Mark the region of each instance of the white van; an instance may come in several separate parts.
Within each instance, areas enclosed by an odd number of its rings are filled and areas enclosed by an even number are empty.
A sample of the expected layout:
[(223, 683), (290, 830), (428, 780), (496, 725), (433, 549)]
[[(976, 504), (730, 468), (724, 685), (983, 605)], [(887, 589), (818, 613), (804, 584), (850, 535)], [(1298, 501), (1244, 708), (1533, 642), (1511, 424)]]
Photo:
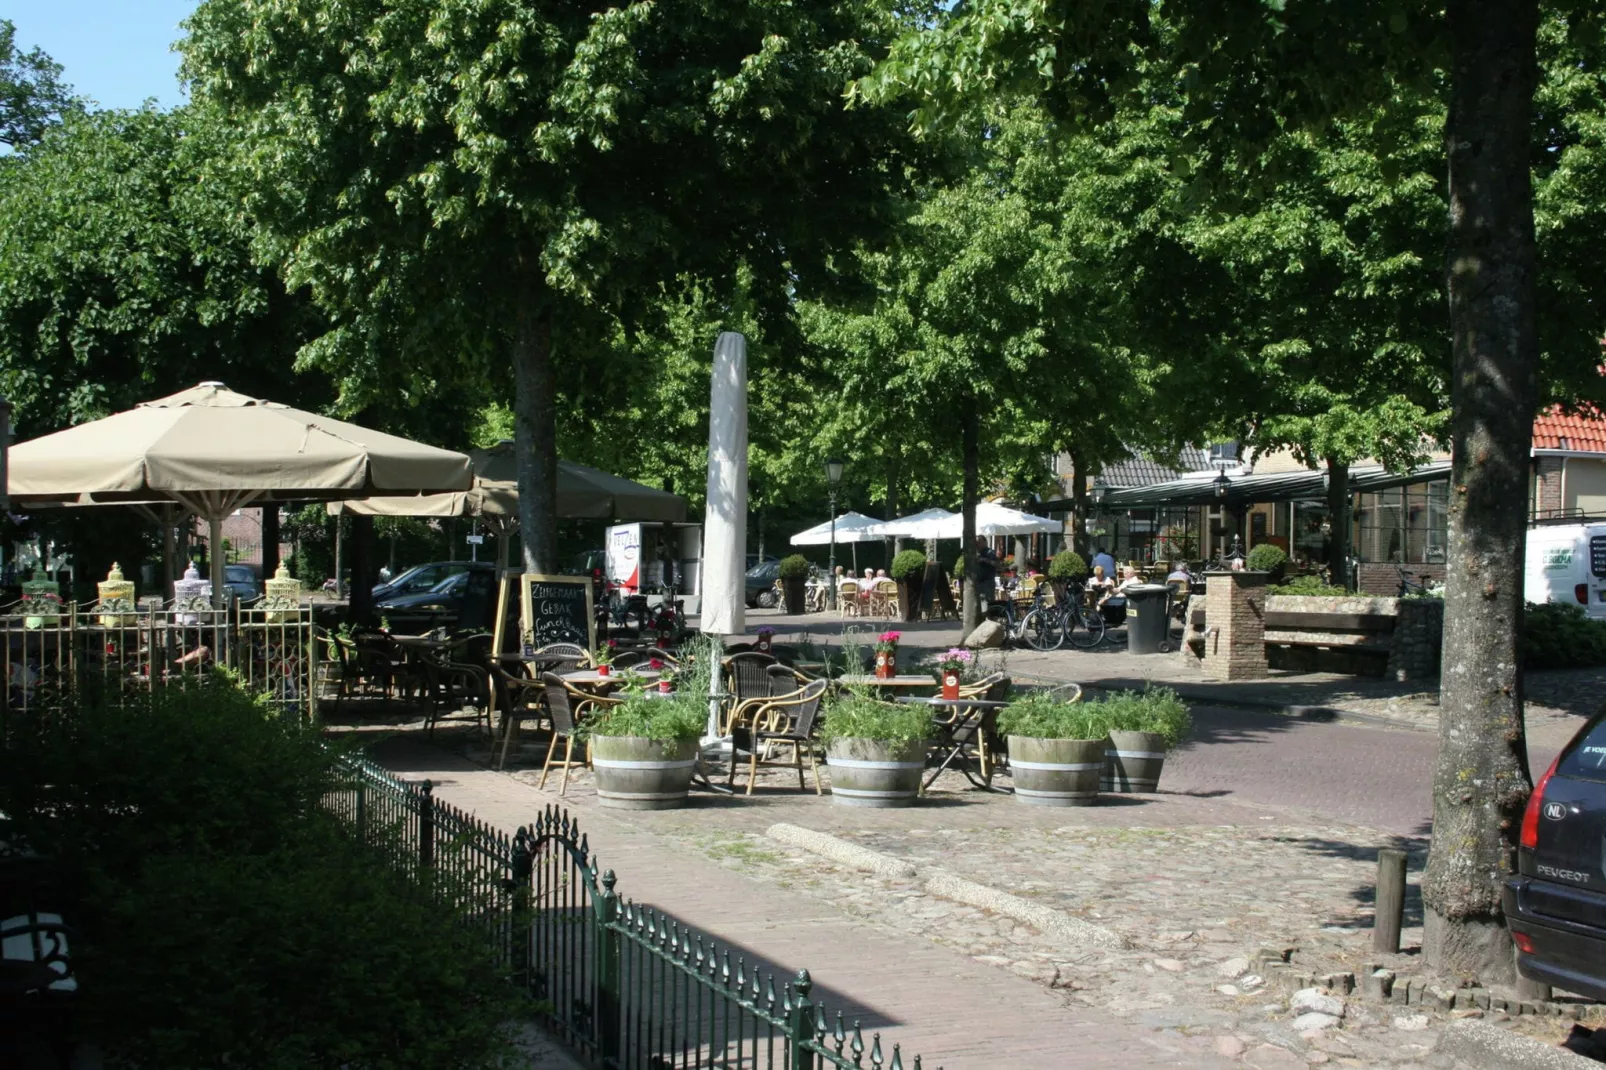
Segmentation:
[(1525, 596), (1528, 603), (1559, 602), (1582, 606), (1590, 617), (1606, 620), (1606, 523), (1560, 525), (1542, 525), (1530, 528), (1527, 534), (1525, 578)]

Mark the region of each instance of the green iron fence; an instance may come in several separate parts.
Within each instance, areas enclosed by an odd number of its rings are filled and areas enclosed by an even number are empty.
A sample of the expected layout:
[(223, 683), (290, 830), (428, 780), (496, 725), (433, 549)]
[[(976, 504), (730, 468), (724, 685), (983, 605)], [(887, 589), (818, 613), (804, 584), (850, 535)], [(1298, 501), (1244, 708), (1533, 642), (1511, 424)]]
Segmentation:
[(434, 798), (430, 782), (405, 782), (365, 760), (349, 759), (349, 777), (327, 800), (329, 807), (362, 836), (389, 852), (392, 864), (456, 907), (467, 923), (480, 927), (511, 977), (538, 999), (547, 1026), (573, 1050), (603, 1070), (826, 1070), (833, 1067), (905, 1070), (900, 1048), (884, 1053), (878, 1032), (866, 1043), (861, 1026), (816, 1000), (808, 972), (777, 980), (691, 928), (619, 896), (613, 871), (602, 872), (575, 820), (553, 805), (511, 837)]

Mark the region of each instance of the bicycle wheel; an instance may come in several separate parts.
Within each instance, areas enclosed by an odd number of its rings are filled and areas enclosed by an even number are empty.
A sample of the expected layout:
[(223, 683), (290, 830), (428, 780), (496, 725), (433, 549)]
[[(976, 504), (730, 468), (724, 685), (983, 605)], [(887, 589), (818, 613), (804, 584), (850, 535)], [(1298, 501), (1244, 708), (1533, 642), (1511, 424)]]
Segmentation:
[(1076, 609), (1072, 614), (1066, 630), (1069, 641), (1074, 648), (1087, 650), (1097, 646), (1105, 637), (1106, 623), (1101, 612), (1096, 606), (1090, 609)]
[(1045, 652), (1057, 649), (1063, 644), (1066, 632), (1058, 615), (1046, 610), (1035, 609), (1028, 613), (1021, 624), (1021, 633), (1028, 646), (1035, 650)]

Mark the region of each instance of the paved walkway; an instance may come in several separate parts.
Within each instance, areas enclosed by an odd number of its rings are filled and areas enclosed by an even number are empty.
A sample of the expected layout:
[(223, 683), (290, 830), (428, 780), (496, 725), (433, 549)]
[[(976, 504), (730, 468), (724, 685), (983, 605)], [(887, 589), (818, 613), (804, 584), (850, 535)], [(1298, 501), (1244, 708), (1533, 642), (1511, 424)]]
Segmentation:
[[(1226, 1068), (1231, 1062), (1203, 1049), (1199, 1041), (1176, 1032), (1128, 1024), (1096, 1009), (1071, 1006), (1056, 991), (956, 954), (919, 936), (893, 933), (853, 920), (819, 899), (745, 877), (647, 832), (633, 815), (603, 810), (591, 799), (573, 794), (564, 802), (579, 820), (603, 865), (619, 873), (621, 891), (719, 939), (735, 951), (787, 975), (806, 965), (828, 1007), (851, 1011), (881, 1033), (889, 1062), (892, 1042), (903, 1044), (907, 1069), (918, 1052), (929, 1070), (1037, 1070), (1065, 1066), (1135, 1070), (1166, 1067)], [(554, 796), (441, 750), (396, 737), (375, 748), (375, 757), (403, 775), (432, 778), (437, 796), (507, 830), (526, 822)]]

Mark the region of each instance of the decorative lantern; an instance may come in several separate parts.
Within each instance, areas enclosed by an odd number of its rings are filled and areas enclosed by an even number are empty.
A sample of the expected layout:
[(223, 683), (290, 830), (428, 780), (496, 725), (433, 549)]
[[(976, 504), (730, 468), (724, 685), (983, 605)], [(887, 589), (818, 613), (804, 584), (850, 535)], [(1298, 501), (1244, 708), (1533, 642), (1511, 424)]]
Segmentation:
[(54, 618), (59, 616), (62, 608), (59, 585), (55, 581), (45, 578), (37, 578), (22, 584), (22, 599), (23, 609), (26, 614), (25, 627), (32, 629), (37, 629), (42, 627), (46, 618)]
[(265, 581), (265, 596), (257, 607), (266, 610), (265, 620), (270, 623), (283, 623), (293, 620), (300, 608), (302, 591), (300, 581), (290, 575), (285, 564), (281, 562), (272, 578)]
[(179, 624), (194, 625), (200, 623), (199, 613), (212, 609), (212, 583), (200, 577), (196, 564), (192, 561), (186, 569), (183, 578), (174, 584), (174, 601), (175, 619)]
[(133, 624), (137, 618), (135, 614), (135, 584), (125, 578), (118, 563), (114, 562), (105, 579), (97, 584), (100, 612), (99, 621), (101, 625), (110, 628), (125, 627)]

